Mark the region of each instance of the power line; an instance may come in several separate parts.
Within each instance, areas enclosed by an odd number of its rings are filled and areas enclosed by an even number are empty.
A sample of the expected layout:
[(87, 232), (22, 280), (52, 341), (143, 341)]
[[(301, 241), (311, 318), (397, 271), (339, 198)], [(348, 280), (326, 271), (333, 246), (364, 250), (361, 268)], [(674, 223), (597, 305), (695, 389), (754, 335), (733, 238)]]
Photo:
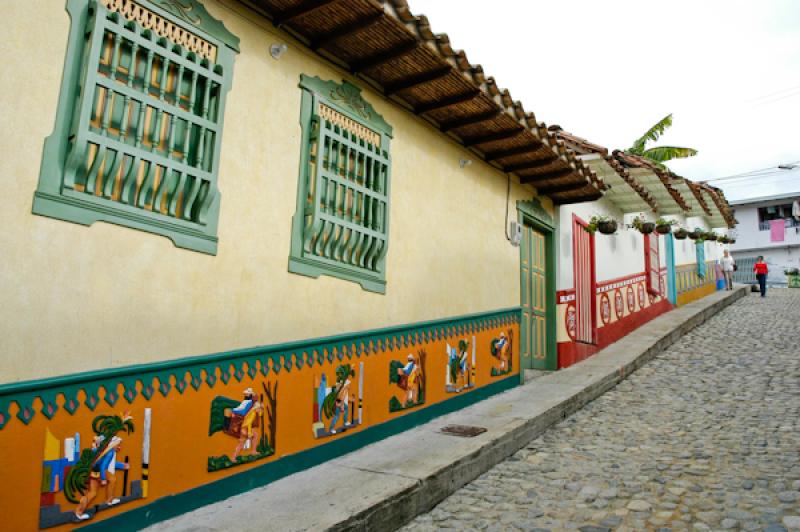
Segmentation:
[(800, 84), (795, 86), (789, 87), (748, 100), (748, 102), (756, 102), (763, 99), (768, 99), (782, 94), (788, 92), (793, 92), (800, 89)]
[[(765, 172), (773, 172), (793, 171), (791, 170), (779, 170), (778, 166), (773, 166), (765, 168), (724, 176), (717, 178), (713, 178), (705, 180), (705, 182), (713, 182), (737, 178), (742, 177), (761, 174)], [(789, 165), (800, 164), (800, 160), (787, 163), (782, 163), (785, 165)]]
[(753, 106), (756, 107), (773, 103), (789, 98), (793, 97), (800, 96), (800, 90), (796, 90), (796, 91), (782, 95), (769, 99), (762, 100), (754, 103)]
[(735, 181), (742, 181), (752, 179), (760, 179), (772, 177), (794, 177), (793, 173), (796, 170), (777, 170), (775, 171), (758, 173), (756, 174), (751, 174), (743, 176), (730, 177), (722, 180), (726, 182)]
[(800, 185), (800, 181), (796, 180), (791, 181), (779, 180), (774, 180), (770, 181), (766, 181), (755, 183), (747, 182), (733, 183), (729, 183), (720, 188), (727, 191), (734, 190), (740, 191), (743, 190), (751, 190), (756, 191), (760, 188), (766, 187), (789, 188), (798, 188)]
[(796, 167), (798, 168), (783, 170), (778, 170), (746, 175), (727, 178), (723, 181), (736, 181), (752, 179), (760, 179), (770, 177), (796, 177), (799, 170), (800, 172), (800, 167)]

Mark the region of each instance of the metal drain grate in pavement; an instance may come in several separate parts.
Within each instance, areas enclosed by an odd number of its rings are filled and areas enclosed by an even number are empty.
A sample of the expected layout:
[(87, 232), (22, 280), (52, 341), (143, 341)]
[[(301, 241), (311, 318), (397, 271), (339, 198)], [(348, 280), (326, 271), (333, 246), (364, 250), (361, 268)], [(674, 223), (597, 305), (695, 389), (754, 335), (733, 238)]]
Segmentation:
[(456, 425), (449, 425), (442, 428), (440, 432), (451, 435), (462, 437), (474, 437), (487, 431), (486, 428), (474, 426)]

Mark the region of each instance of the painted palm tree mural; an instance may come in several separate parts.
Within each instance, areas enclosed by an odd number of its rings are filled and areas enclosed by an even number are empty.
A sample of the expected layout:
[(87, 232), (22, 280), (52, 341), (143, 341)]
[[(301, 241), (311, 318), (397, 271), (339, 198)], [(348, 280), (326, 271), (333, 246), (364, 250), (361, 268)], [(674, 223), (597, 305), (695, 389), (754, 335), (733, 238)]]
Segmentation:
[(670, 160), (695, 156), (698, 152), (693, 148), (669, 146), (658, 146), (647, 148), (648, 142), (656, 142), (672, 124), (672, 114), (670, 113), (647, 130), (642, 136), (635, 140), (632, 146), (626, 150), (627, 153), (640, 156), (662, 169), (667, 170), (664, 163)]

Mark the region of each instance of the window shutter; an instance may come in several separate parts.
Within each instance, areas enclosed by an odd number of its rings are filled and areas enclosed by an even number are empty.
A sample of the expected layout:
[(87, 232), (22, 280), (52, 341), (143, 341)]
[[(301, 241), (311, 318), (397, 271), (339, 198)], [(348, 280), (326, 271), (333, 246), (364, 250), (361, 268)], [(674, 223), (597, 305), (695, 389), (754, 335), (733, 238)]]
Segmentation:
[(389, 147), (391, 128), (360, 95), (360, 89), (346, 82), (340, 85), (303, 75), (300, 85), (303, 90), (301, 117), (304, 143), (302, 147), (297, 211), (293, 220), (292, 248), (290, 255), (290, 271), (314, 277), (324, 274), (358, 282), (366, 289), (383, 293), (385, 289), (385, 260), (388, 248), (390, 192), (390, 165)]
[[(55, 133), (46, 142), (51, 145), (60, 144), (59, 150), (47, 145), (33, 212), (88, 225), (99, 219), (171, 237), (177, 245), (209, 253), (216, 253), (219, 198), (217, 179), (226, 93), (230, 87), (237, 41), (194, 0), (179, 3), (169, 0), (153, 4), (145, 0), (69, 0), (68, 5), (73, 21), (59, 112)], [(190, 9), (196, 26), (179, 17)], [(205, 32), (214, 30), (221, 38)]]

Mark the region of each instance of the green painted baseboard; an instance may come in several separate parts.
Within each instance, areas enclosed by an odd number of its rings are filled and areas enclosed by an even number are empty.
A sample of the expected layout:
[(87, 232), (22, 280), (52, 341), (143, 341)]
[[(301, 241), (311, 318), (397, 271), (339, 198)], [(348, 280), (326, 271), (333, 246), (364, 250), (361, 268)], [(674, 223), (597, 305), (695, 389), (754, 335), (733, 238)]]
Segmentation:
[(427, 422), (435, 418), (458, 410), (519, 385), (519, 376), (513, 375), (470, 392), (371, 427), (351, 435), (301, 452), (283, 457), (275, 461), (223, 479), (174, 495), (160, 498), (146, 505), (101, 521), (86, 525), (82, 530), (123, 532), (140, 530), (145, 527), (201, 507), (268, 484), (287, 476), (320, 464), (339, 456)]

